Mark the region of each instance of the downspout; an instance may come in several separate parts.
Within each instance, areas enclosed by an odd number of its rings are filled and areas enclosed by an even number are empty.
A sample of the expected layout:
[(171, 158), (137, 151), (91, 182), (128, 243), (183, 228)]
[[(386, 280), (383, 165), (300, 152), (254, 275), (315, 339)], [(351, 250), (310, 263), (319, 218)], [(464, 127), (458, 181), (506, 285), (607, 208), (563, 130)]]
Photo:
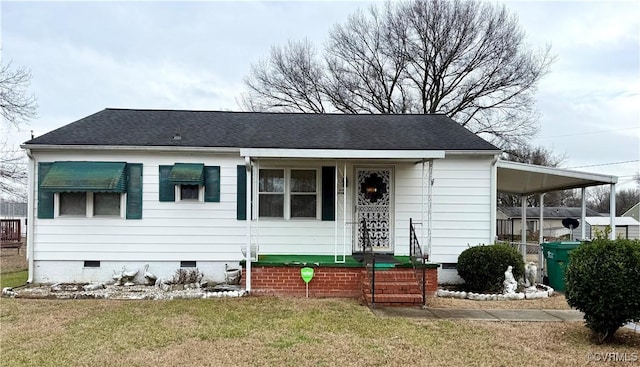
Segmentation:
[(491, 244), (495, 243), (497, 239), (497, 235), (496, 231), (497, 225), (497, 169), (497, 162), (500, 156), (495, 155), (491, 162), (491, 180), (490, 187), (491, 185), (490, 206), (490, 240)]
[[(251, 205), (251, 158), (247, 156), (245, 157), (246, 177), (246, 256), (246, 285), (245, 290), (250, 293), (251, 290), (251, 218), (252, 220)], [(256, 254), (257, 257), (257, 251)]]
[(521, 224), (521, 255), (526, 263), (526, 250), (527, 246), (526, 243), (527, 221), (526, 213), (527, 203), (527, 195), (521, 195), (521, 219), (522, 217)]
[(33, 282), (34, 274), (34, 240), (35, 232), (34, 234), (35, 211), (35, 197), (34, 193), (35, 185), (35, 159), (32, 154), (30, 149), (25, 149), (29, 159), (28, 172), (28, 212), (27, 216), (28, 220), (27, 227), (27, 248), (28, 270), (28, 276), (27, 283), (30, 284)]

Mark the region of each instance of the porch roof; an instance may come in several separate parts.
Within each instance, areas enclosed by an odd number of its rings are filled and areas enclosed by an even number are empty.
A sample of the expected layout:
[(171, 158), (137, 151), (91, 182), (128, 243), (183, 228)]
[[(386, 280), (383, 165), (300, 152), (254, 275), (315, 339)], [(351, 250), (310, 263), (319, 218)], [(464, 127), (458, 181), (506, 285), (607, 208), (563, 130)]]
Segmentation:
[(561, 190), (587, 187), (608, 184), (615, 184), (617, 181), (617, 176), (598, 174), (551, 167), (547, 167), (522, 163), (498, 160), (497, 164), (497, 188), (499, 192), (526, 195)]

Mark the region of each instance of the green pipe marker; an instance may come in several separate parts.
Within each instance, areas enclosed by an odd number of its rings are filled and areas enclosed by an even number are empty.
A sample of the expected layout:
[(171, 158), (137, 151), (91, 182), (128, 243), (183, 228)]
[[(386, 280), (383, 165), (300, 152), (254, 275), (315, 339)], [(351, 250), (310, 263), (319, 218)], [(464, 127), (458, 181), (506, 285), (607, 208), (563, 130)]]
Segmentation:
[(301, 276), (305, 283), (309, 283), (313, 277), (314, 275), (314, 269), (310, 267), (305, 267), (301, 269)]
[(310, 267), (303, 267), (301, 270), (301, 276), (306, 285), (306, 295), (307, 299), (309, 295), (308, 286), (309, 288), (309, 283), (312, 279), (314, 275), (314, 269)]

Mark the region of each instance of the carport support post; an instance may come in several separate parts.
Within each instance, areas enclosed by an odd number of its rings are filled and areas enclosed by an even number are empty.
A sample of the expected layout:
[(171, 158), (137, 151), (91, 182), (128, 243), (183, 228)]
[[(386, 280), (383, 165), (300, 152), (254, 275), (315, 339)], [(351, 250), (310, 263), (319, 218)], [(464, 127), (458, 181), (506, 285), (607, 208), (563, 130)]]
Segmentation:
[(581, 236), (580, 241), (584, 241), (586, 237), (586, 202), (585, 198), (586, 194), (586, 188), (584, 187), (582, 188), (581, 189), (581, 219), (579, 224), (581, 229)]
[(616, 219), (616, 197), (615, 184), (610, 184), (610, 223), (611, 227), (610, 238), (611, 240), (615, 240), (616, 238), (615, 217)]
[(523, 261), (526, 261), (526, 242), (527, 220), (526, 214), (527, 204), (527, 196), (522, 194), (521, 198), (522, 212), (521, 219), (522, 217), (521, 226), (521, 248), (520, 250), (523, 257)]
[(544, 205), (544, 197), (545, 193), (541, 193), (539, 199), (540, 204), (539, 215), (539, 244), (543, 242), (544, 242), (544, 238), (543, 234), (544, 230), (544, 217), (543, 213)]
[(539, 225), (538, 260), (538, 271), (537, 276), (538, 282), (543, 283), (544, 265), (544, 259), (542, 250), (540, 245), (544, 242), (544, 216), (543, 212), (544, 206), (544, 197), (545, 193), (541, 193), (539, 201), (540, 202)]

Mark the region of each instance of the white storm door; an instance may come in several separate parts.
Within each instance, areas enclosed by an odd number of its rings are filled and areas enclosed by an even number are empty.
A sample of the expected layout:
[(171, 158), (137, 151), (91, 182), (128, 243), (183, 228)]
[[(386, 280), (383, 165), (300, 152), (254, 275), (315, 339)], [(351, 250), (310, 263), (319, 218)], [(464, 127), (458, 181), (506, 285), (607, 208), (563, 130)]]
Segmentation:
[(393, 249), (392, 232), (393, 234), (392, 221), (392, 192), (393, 168), (378, 168), (370, 167), (368, 168), (356, 168), (356, 174), (357, 182), (355, 186), (357, 234), (358, 241), (354, 245), (354, 252), (362, 252), (364, 239), (364, 220), (366, 222), (370, 243), (375, 252), (392, 253)]

